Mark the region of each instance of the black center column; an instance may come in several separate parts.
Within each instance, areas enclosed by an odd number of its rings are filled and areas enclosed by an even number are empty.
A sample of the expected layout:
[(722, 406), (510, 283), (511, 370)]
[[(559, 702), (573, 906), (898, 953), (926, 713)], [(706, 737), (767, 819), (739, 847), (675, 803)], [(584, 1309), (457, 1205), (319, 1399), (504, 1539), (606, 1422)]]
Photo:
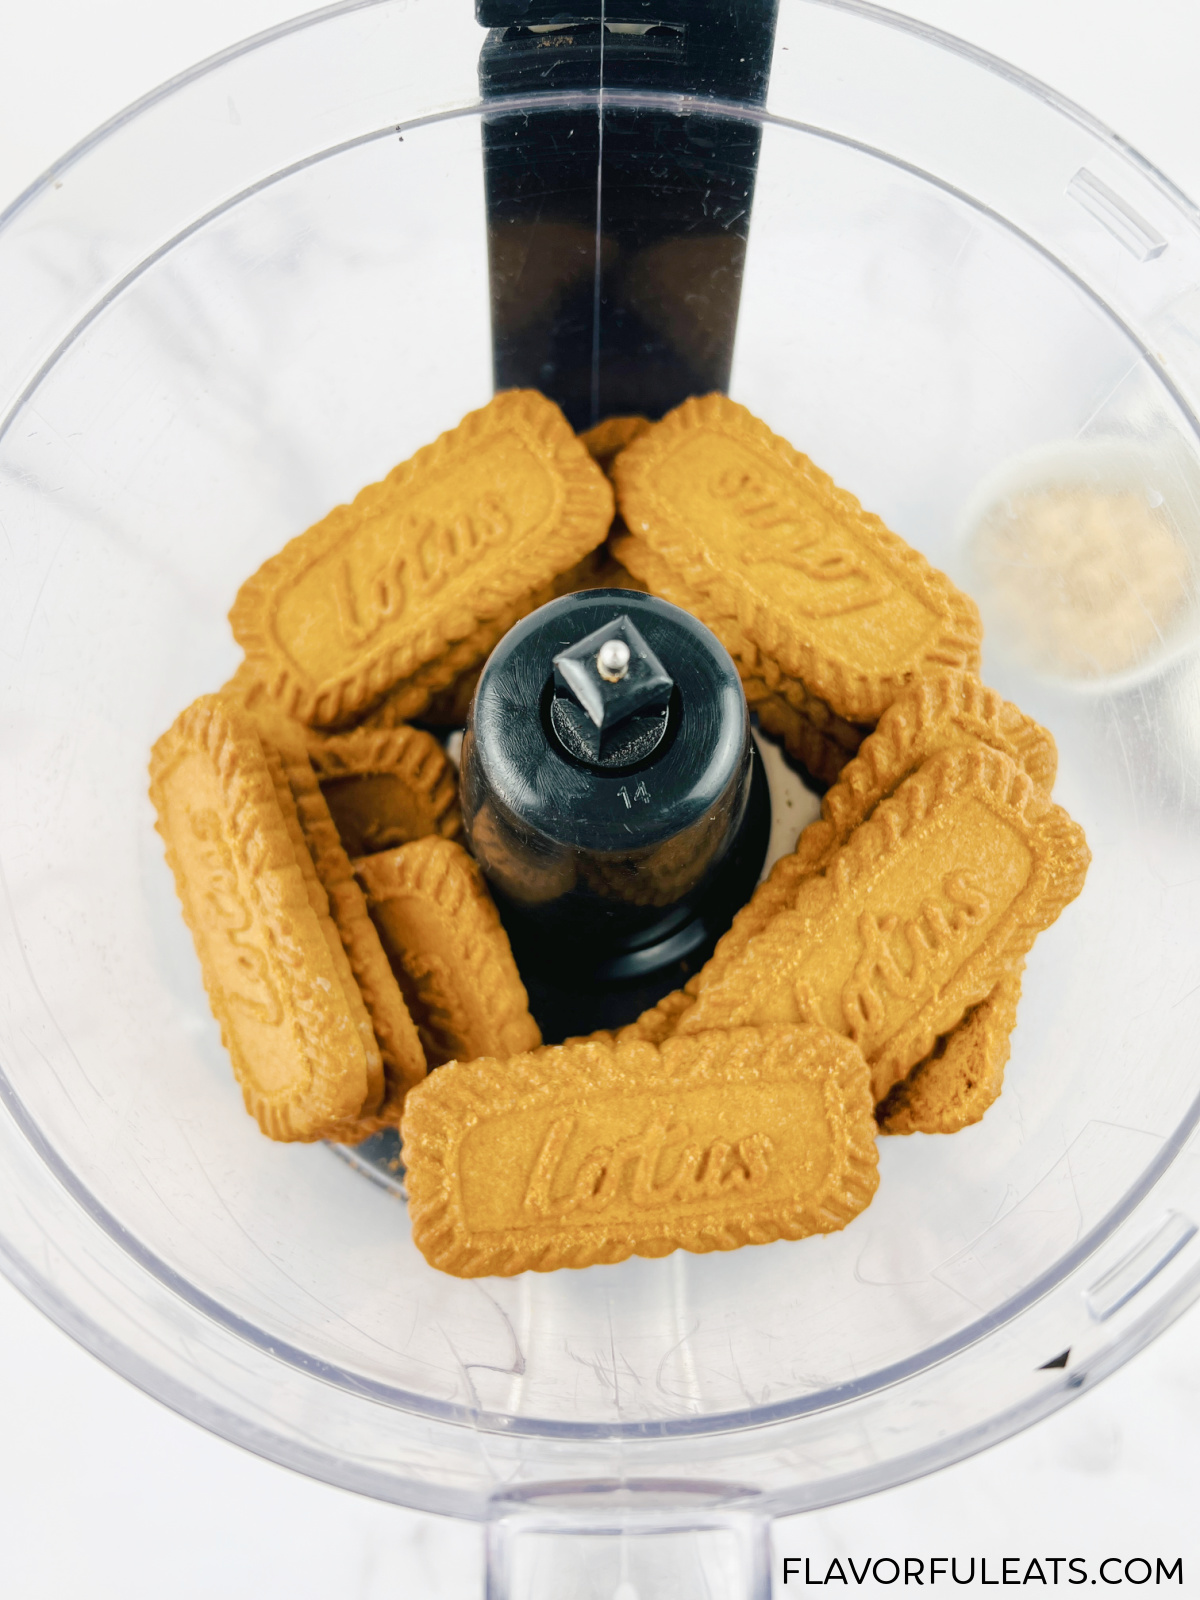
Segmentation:
[[(606, 0), (602, 22), (598, 0), (477, 0), (477, 20), (490, 28), (480, 56), (480, 82), (485, 103), (484, 150), (496, 388), (536, 387), (558, 402), (579, 430), (609, 415), (636, 412), (656, 417), (691, 395), (727, 387), (761, 132), (752, 113), (765, 99), (778, 0)], [(686, 97), (663, 106), (660, 96)]]

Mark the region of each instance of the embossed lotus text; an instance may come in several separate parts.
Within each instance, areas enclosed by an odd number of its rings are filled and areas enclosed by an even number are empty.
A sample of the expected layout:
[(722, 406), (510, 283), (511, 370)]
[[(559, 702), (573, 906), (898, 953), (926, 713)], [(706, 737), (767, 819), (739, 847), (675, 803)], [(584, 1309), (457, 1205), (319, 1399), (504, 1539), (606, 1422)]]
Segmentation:
[(851, 977), (842, 988), (842, 1010), (849, 1035), (856, 1043), (885, 1023), (889, 996), (909, 1002), (925, 996), (944, 975), (954, 970), (973, 930), (986, 920), (991, 910), (991, 899), (972, 875), (961, 871), (945, 875), (941, 892), (951, 907), (949, 911), (932, 896), (922, 903), (918, 916), (907, 918), (864, 910), (857, 920), (861, 951)]
[[(627, 1200), (641, 1209), (742, 1197), (750, 1190), (766, 1186), (774, 1143), (766, 1133), (752, 1132), (733, 1140), (717, 1138), (707, 1143), (692, 1140), (687, 1122), (676, 1123), (670, 1104), (655, 1112), (642, 1130), (613, 1144), (593, 1146), (568, 1172), (564, 1153), (577, 1122), (572, 1116), (552, 1121), (537, 1157), (523, 1201), (523, 1211), (538, 1219), (566, 1220), (572, 1216), (594, 1216), (606, 1211), (623, 1189)], [(667, 1176), (657, 1176), (664, 1166)]]
[[(772, 483), (766, 475), (737, 459), (720, 466), (710, 474), (707, 486), (711, 498), (736, 518), (741, 533), (739, 556), (744, 565), (774, 564), (790, 569), (817, 585), (819, 589), (802, 600), (803, 614), (813, 617), (834, 617), (875, 606), (890, 595), (893, 585), (829, 519), (804, 506), (784, 485)], [(843, 585), (837, 592), (822, 586)]]
[(342, 633), (348, 645), (357, 648), (369, 643), (386, 623), (399, 620), (413, 601), (423, 601), (437, 594), (451, 578), (489, 549), (504, 543), (513, 534), (512, 520), (495, 495), (486, 492), (472, 505), (448, 519), (429, 514), (408, 516), (399, 522), (393, 552), (377, 571), (367, 571), (363, 582), (356, 570), (357, 563), (343, 555), (336, 568), (335, 594)]
[(265, 953), (247, 937), (255, 931), (255, 917), (239, 888), (237, 868), (220, 818), (215, 809), (188, 810), (188, 818), (193, 837), (206, 848), (198, 852), (207, 870), (203, 895), (225, 943), (232, 949), (232, 962), (220, 962), (223, 973), (231, 966), (246, 989), (226, 989), (226, 999), (256, 1021), (278, 1028), (285, 1018), (281, 998), (271, 980)]
[(789, 1026), (724, 1030), (663, 1043), (580, 1041), (512, 1058), (458, 1062), (429, 1075), (409, 1096), (402, 1130), (415, 1243), (434, 1264), (465, 1277), (614, 1262), (632, 1255), (660, 1257), (680, 1248), (704, 1252), (806, 1236), (843, 1227), (867, 1203), (877, 1184), (874, 1110), (866, 1061), (851, 1041), (823, 1027)]

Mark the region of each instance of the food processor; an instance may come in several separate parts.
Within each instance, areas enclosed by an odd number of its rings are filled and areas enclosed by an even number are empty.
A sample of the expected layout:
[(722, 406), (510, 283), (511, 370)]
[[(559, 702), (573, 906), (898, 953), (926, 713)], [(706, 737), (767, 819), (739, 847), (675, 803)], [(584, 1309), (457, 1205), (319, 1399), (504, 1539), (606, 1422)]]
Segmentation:
[(625, 406), (653, 413), (706, 386), (727, 388), (990, 609), (974, 539), (993, 496), (1033, 459), (1135, 484), (1168, 506), (1194, 571), (1200, 559), (1200, 220), (1190, 202), (1104, 128), (1039, 84), (949, 37), (863, 3), (640, 4), (595, 14), (421, 0), (353, 0), (249, 40), (151, 95), (70, 154), (0, 219), (0, 1150), (0, 1265), (31, 1299), (116, 1371), (211, 1430), (294, 1469), (377, 1498), (486, 1523), (490, 1596), (767, 1596), (770, 1518), (868, 1493), (948, 1464), (1042, 1417), (1127, 1359), (1195, 1297), (1200, 1280), (1199, 1029), (1200, 718), (1195, 591), (1133, 669), (1081, 679), (1046, 671), (997, 623), (984, 638), (984, 678), (1053, 731), (1061, 756), (1055, 796), (1086, 829), (1094, 858), (1084, 893), (1032, 951), (1003, 1095), (979, 1124), (953, 1136), (882, 1138), (878, 1197), (842, 1234), (723, 1253), (467, 1282), (436, 1273), (415, 1252), (397, 1179), (325, 1146), (271, 1145), (241, 1111), (145, 795), (148, 748), (185, 703), (227, 681), (239, 660), (225, 617), (238, 584), (281, 544), (508, 383), (537, 381), (581, 427)]

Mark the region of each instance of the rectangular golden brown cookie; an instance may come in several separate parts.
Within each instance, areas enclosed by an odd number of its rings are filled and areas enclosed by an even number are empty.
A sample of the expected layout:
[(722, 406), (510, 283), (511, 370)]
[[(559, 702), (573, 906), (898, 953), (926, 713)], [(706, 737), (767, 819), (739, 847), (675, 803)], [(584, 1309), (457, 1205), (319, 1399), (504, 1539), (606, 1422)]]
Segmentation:
[(373, 1115), (362, 1114), (345, 1142), (355, 1142), (387, 1127), (397, 1126), (407, 1090), (423, 1079), (428, 1069), (420, 1036), (368, 911), (364, 896), (310, 764), (297, 756), (286, 768), (318, 875), (327, 889), (334, 917), (378, 1041), (384, 1065), (385, 1087), (383, 1099)]
[(150, 794), (185, 918), (193, 935), (209, 999), (248, 1109), (268, 1136), (286, 1141), (333, 1138), (358, 1116), (371, 1091), (371, 1072), (358, 1019), (351, 1009), (330, 939), (298, 861), (264, 751), (247, 713), (220, 696), (198, 699), (153, 746)]
[[(972, 675), (945, 670), (917, 680), (901, 692), (823, 802), (823, 817), (802, 833), (795, 852), (782, 859), (737, 917), (719, 952), (727, 959), (786, 906), (797, 882), (823, 869), (834, 852), (873, 809), (935, 750), (976, 740), (1010, 755), (1047, 795), (1054, 783), (1057, 755), (1051, 734)], [(977, 1006), (891, 1092), (879, 1112), (883, 1132), (951, 1132), (979, 1119), (1000, 1092), (1020, 990), (1020, 969)], [(667, 1037), (691, 1002), (686, 991), (669, 996), (632, 1026), (636, 1036), (657, 1040)]]
[(307, 730), (280, 712), (249, 674), (240, 670), (221, 693), (234, 698), (251, 716), (264, 749), (276, 752), (293, 799), (311, 865), (328, 898), (328, 904), (357, 988), (370, 1019), (383, 1063), (383, 1098), (336, 1135), (339, 1142), (355, 1143), (386, 1126), (397, 1126), (405, 1092), (425, 1075), (426, 1065), (422, 1045), (367, 909), (366, 901), (323, 795), (307, 753)]
[(1015, 972), (1038, 934), (1081, 890), (1090, 856), (1081, 829), (1003, 754), (978, 744), (941, 749), (882, 801), (833, 856), (823, 873), (799, 880), (784, 907), (741, 947), (723, 944), (692, 984), (693, 1005), (676, 1022), (677, 1033), (740, 1025), (812, 1021), (845, 1033), (861, 1046), (869, 1062), (877, 1102), (926, 1055), (969, 1009), (984, 1000), (1003, 977)]
[(939, 1039), (932, 1053), (890, 1090), (875, 1112), (880, 1131), (885, 1134), (953, 1133), (979, 1121), (1001, 1092), (1020, 995), (1021, 975), (1019, 971), (1003, 978), (985, 1001), (971, 1010), (951, 1032)]
[(311, 906), (324, 935), (346, 1004), (363, 1044), (367, 1068), (367, 1091), (359, 1115), (371, 1115), (377, 1111), (384, 1098), (385, 1078), (382, 1057), (372, 1025), (331, 908), (329, 897), (320, 879), (303, 830), (294, 795), (286, 774), (281, 756), (261, 734), (260, 741), (297, 864), (304, 879)]
[(781, 858), (737, 917), (724, 942), (737, 948), (788, 903), (795, 883), (821, 870), (882, 799), (890, 795), (935, 752), (953, 747), (983, 745), (1007, 755), (1047, 797), (1056, 773), (1057, 751), (1051, 734), (971, 673), (943, 670), (923, 676), (904, 688), (822, 799), (822, 816), (801, 832), (795, 851)]
[(870, 1202), (878, 1181), (873, 1108), (865, 1062), (857, 1048), (823, 1028), (739, 1029), (673, 1039), (662, 1045), (592, 1041), (554, 1047), (509, 1060), (489, 1059), (442, 1068), (410, 1096), (402, 1128), (414, 1241), (433, 1266), (461, 1277), (616, 1263), (632, 1255), (659, 1257), (678, 1249), (707, 1252), (840, 1230)]
[(750, 412), (719, 393), (687, 401), (619, 453), (613, 466), (620, 512), (632, 535), (648, 544), (705, 604), (700, 619), (733, 618), (757, 650), (849, 722), (875, 722), (906, 681), (939, 665), (978, 670), (981, 627), (976, 605), (911, 547)]
[[(1010, 755), (1044, 794), (1050, 794), (1056, 772), (1057, 752), (1050, 733), (972, 675), (944, 670), (919, 679), (902, 691), (823, 802), (821, 819), (802, 832), (796, 851), (782, 860), (733, 925), (733, 942), (746, 940), (786, 904), (795, 882), (820, 870), (861, 821), (935, 750), (976, 741)], [(891, 1091), (877, 1112), (883, 1132), (954, 1132), (980, 1119), (1001, 1091), (1020, 992), (1022, 963), (958, 1024)]]
[[(605, 539), (613, 514), (612, 488), (555, 405), (534, 390), (511, 390), (483, 407), (284, 547), (242, 586), (229, 616), (254, 673), (286, 711), (310, 725), (328, 727), (352, 722), (397, 684), (446, 659), (455, 646), (580, 560)], [(427, 686), (430, 695), (472, 664), (467, 659)]]
[(389, 728), (359, 728), (334, 736), (312, 735), (307, 752), (346, 851), (351, 856), (370, 854), (435, 833), (448, 838), (458, 837), (462, 828), (456, 771), (438, 741), (426, 731), (402, 724)]
[[(1058, 756), (1050, 733), (973, 675), (945, 669), (919, 678), (904, 688), (822, 800), (822, 816), (801, 833), (794, 851), (779, 860), (718, 944), (713, 960), (731, 961), (776, 913), (787, 908), (800, 881), (825, 869), (833, 855), (882, 800), (891, 794), (935, 752), (956, 745), (985, 745), (1011, 757), (1043, 793), (1050, 794)], [(638, 1036), (657, 1040), (669, 1036), (703, 975), (698, 973), (685, 990), (668, 997), (631, 1026)]]
[(353, 865), (366, 893), (370, 913), (417, 1026), (430, 1065), (488, 1055), (509, 1055), (536, 1048), (541, 1039), (505, 933), (478, 866), (460, 845), (435, 835), (385, 852), (356, 859)]

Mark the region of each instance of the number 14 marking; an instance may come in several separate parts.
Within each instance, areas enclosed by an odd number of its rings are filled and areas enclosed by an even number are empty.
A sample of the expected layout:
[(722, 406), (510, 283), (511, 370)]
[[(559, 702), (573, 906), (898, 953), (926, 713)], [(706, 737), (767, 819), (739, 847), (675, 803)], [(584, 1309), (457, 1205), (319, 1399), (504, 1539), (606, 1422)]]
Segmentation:
[(626, 809), (632, 809), (632, 805), (636, 802), (641, 801), (649, 803), (652, 798), (644, 782), (638, 782), (631, 800), (627, 787), (622, 785), (617, 792), (624, 801)]

